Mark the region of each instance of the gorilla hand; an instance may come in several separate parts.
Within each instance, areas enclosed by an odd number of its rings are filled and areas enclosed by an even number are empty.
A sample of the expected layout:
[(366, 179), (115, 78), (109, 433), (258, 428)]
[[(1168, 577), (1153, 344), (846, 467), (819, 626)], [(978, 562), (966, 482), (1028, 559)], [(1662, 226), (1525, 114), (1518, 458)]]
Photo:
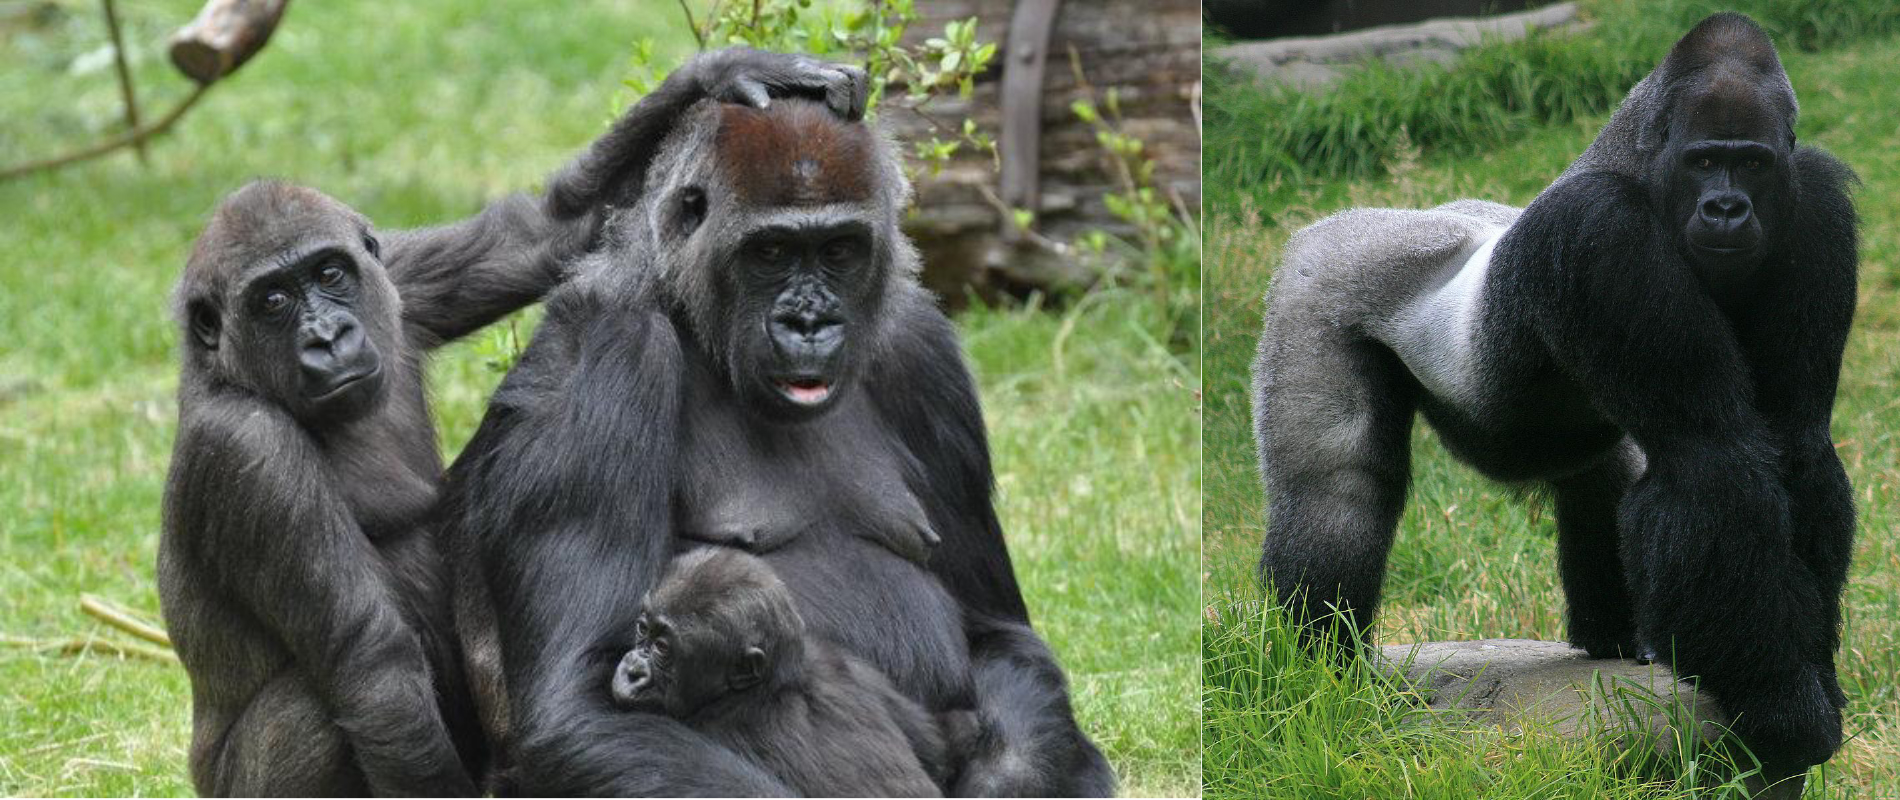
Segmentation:
[(869, 93), (869, 81), (863, 70), (852, 66), (824, 62), (802, 55), (776, 53), (736, 47), (698, 56), (675, 73), (673, 78), (696, 81), (701, 95), (761, 109), (769, 108), (771, 97), (798, 96), (823, 101), (832, 112), (851, 122), (863, 118)]
[(700, 54), (670, 74), (664, 82), (622, 115), (603, 136), (549, 180), (547, 194), (548, 212), (557, 219), (572, 219), (598, 210), (602, 205), (631, 205), (642, 191), (646, 173), (661, 143), (688, 107), (707, 98), (764, 109), (774, 97), (805, 97), (824, 102), (831, 112), (850, 122), (862, 119), (869, 94), (869, 81), (863, 69), (828, 63), (807, 56), (734, 48)]
[(1762, 764), (1765, 778), (1773, 781), (1804, 772), (1811, 766), (1827, 761), (1842, 745), (1842, 717), (1840, 708), (1834, 705), (1818, 668), (1812, 665), (1802, 665), (1785, 685), (1738, 696), (1718, 696), (1718, 700), (1733, 719), (1731, 728), (1748, 746), (1750, 751)]

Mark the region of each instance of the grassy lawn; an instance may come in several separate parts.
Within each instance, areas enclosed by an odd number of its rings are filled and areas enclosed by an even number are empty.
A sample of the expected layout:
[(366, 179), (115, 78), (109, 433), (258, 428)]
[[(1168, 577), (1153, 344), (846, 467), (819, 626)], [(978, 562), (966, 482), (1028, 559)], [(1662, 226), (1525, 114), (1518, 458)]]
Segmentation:
[[(1598, 116), (1567, 124), (1520, 131), (1513, 142), (1480, 155), (1423, 157), (1401, 151), (1386, 177), (1291, 187), (1233, 174), (1208, 174), (1210, 204), (1206, 210), (1209, 269), (1206, 286), (1207, 470), (1203, 581), (1210, 620), (1205, 653), (1210, 685), (1205, 696), (1205, 767), (1210, 796), (1338, 797), (1470, 797), (1625, 797), (1689, 796), (1686, 790), (1645, 785), (1603, 769), (1604, 745), (1543, 737), (1457, 736), (1399, 723), (1405, 707), (1392, 691), (1325, 671), (1287, 648), (1286, 629), (1276, 615), (1262, 610), (1252, 576), (1263, 532), (1262, 503), (1251, 437), (1248, 374), (1268, 279), (1291, 232), (1329, 213), (1351, 206), (1425, 207), (1467, 196), (1525, 205), (1585, 147), (1607, 117)], [(1849, 697), (1847, 743), (1833, 761), (1811, 774), (1807, 797), (1889, 797), (1900, 785), (1900, 508), (1900, 460), (1891, 433), (1900, 428), (1900, 361), (1900, 117), (1900, 41), (1883, 39), (1816, 54), (1782, 53), (1801, 101), (1800, 139), (1830, 150), (1857, 168), (1865, 183), (1857, 195), (1863, 226), (1860, 303), (1833, 425), (1839, 452), (1854, 483), (1860, 518), (1855, 560), (1848, 589), (1840, 678)], [(1562, 605), (1555, 564), (1555, 529), (1549, 504), (1515, 494), (1454, 462), (1422, 424), (1414, 437), (1414, 482), (1390, 561), (1377, 635), (1385, 642), (1512, 637), (1562, 639)]]
[[(502, 192), (529, 187), (600, 130), (635, 38), (659, 38), (664, 58), (688, 46), (671, 4), (590, 2), (570, 5), (350, 2), (296, 4), (266, 50), (226, 85), (214, 89), (142, 166), (129, 154), (0, 185), (0, 505), (0, 634), (39, 640), (115, 635), (79, 612), (79, 596), (91, 593), (157, 619), (154, 567), (160, 499), (175, 417), (175, 338), (167, 297), (203, 219), (222, 195), (253, 176), (274, 175), (313, 185), (357, 207), (387, 228), (459, 219)], [(1108, 290), (1057, 311), (976, 308), (959, 318), (992, 426), (1003, 518), (1036, 624), (1068, 668), (1082, 725), (1107, 751), (1130, 795), (1194, 795), (1200, 783), (1195, 555), (1200, 545), (1200, 353), (1169, 348), (1164, 316), (1146, 294)], [(183, 767), (189, 715), (186, 677), (176, 665), (100, 655), (57, 656), (13, 644), (0, 646), (0, 795), (173, 795), (191, 792)], [(107, 133), (119, 114), (110, 69), (81, 56), (105, 43), (94, 5), (71, 1), (51, 28), (0, 27), (0, 163), (47, 154)], [(148, 117), (184, 94), (185, 84), (163, 59), (162, 38), (197, 11), (197, 0), (166, 0), (122, 8)], [(430, 375), (447, 454), (471, 433), (494, 382), (476, 338), (440, 355)]]

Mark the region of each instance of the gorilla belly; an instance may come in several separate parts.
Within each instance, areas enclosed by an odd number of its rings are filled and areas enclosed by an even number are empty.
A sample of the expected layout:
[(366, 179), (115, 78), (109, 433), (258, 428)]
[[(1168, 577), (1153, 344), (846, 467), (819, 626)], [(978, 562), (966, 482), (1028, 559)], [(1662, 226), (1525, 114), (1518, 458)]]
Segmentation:
[(963, 706), (970, 701), (969, 654), (959, 608), (935, 576), (868, 539), (838, 530), (813, 530), (783, 547), (761, 554), (790, 588), (811, 633), (827, 639), (882, 670), (899, 689), (932, 710)]

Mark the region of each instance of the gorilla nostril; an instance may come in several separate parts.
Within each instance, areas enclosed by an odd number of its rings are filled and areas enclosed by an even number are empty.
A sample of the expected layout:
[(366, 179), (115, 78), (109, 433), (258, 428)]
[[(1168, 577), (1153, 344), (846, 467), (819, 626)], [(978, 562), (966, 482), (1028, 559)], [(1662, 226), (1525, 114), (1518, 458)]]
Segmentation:
[(303, 345), (306, 355), (319, 355), (324, 354), (345, 355), (356, 350), (360, 344), (363, 337), (360, 329), (352, 319), (333, 322), (325, 322), (312, 325), (305, 330)]
[(1718, 221), (1734, 221), (1747, 217), (1750, 211), (1750, 205), (1746, 197), (1734, 196), (1724, 196), (1707, 200), (1702, 204), (1701, 211), (1702, 215), (1711, 220)]
[(775, 324), (788, 332), (803, 337), (813, 337), (837, 325), (837, 321), (827, 316), (811, 313), (790, 313), (778, 315), (774, 320)]

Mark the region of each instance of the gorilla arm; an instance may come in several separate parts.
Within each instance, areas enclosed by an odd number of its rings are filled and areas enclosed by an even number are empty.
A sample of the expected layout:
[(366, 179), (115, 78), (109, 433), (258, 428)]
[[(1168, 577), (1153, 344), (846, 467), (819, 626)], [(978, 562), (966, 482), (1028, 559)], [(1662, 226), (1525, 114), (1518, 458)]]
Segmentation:
[(347, 504), (332, 491), (321, 456), (301, 429), (273, 405), (232, 397), (222, 399), (217, 415), (198, 415), (179, 434), (192, 442), (179, 450), (190, 459), (174, 468), (183, 495), (219, 499), (191, 507), (195, 518), (177, 520), (176, 530), (190, 531), (189, 557), (195, 571), (257, 615), (257, 621), (292, 658), (344, 734), (374, 795), (469, 795), (474, 790), (443, 724), (422, 639), (407, 623), (371, 542), (350, 517)]
[(547, 206), (557, 219), (577, 217), (605, 204), (629, 206), (637, 199), (659, 145), (690, 107), (706, 97), (762, 109), (770, 105), (770, 97), (802, 96), (823, 101), (834, 114), (854, 122), (863, 116), (870, 86), (864, 73), (857, 68), (820, 62), (805, 56), (781, 54), (736, 47), (701, 55), (672, 73), (656, 90), (644, 97), (605, 134), (550, 181)]
[(643, 593), (656, 583), (671, 556), (670, 501), (679, 397), (680, 345), (666, 320), (650, 312), (611, 308), (589, 287), (571, 286), (550, 299), (548, 319), (491, 404), (491, 411), (451, 471), (449, 508), (463, 507), (465, 518), (448, 526), (473, 540), (495, 606), (508, 698), (514, 717), (519, 784), (530, 794), (609, 796), (741, 796), (786, 794), (788, 790), (758, 768), (672, 719), (614, 709), (608, 691), (612, 667), (630, 644)]
[(640, 100), (583, 153), (549, 179), (545, 199), (538, 201), (520, 193), (500, 199), (472, 218), (444, 226), (386, 233), (385, 261), (404, 301), (404, 319), (423, 336), (411, 339), (425, 349), (460, 337), (540, 298), (565, 277), (565, 265), (593, 246), (608, 205), (632, 205), (661, 143), (689, 106), (707, 97), (764, 108), (773, 96), (809, 96), (825, 100), (835, 114), (854, 121), (863, 115), (869, 86), (862, 71), (795, 55), (733, 48), (699, 55), (669, 75), (661, 85)]
[(1786, 252), (1799, 254), (1797, 264), (1781, 273), (1782, 282), (1766, 292), (1767, 299), (1742, 326), (1741, 344), (1756, 372), (1757, 402), (1780, 446), (1793, 523), (1795, 552), (1820, 580), (1824, 618), (1817, 627), (1815, 663), (1831, 666), (1822, 675), (1835, 706), (1845, 704), (1831, 668), (1839, 640), (1839, 597), (1851, 559), (1854, 513), (1851, 488), (1832, 441), (1830, 422), (1844, 346), (1856, 303), (1857, 234), (1853, 207), (1844, 187), (1853, 177), (1846, 167), (1818, 150), (1802, 148), (1795, 151), (1795, 173), (1799, 178), (1797, 218), (1786, 233), (1794, 240)]
[(471, 219), (438, 227), (382, 233), (385, 262), (400, 295), (408, 342), (424, 351), (461, 337), (541, 298), (565, 277), (565, 265), (591, 248), (600, 226), (598, 212), (563, 222), (552, 219), (541, 203), (520, 193), (497, 200)]
[(881, 359), (867, 384), (881, 413), (923, 465), (920, 472), (931, 479), (913, 488), (943, 539), (927, 565), (963, 607), (982, 734), (974, 752), (966, 754), (959, 784), (946, 793), (951, 796), (1111, 796), (1116, 782), (1106, 760), (1075, 724), (1063, 673), (1048, 648), (1032, 631), (992, 502), (993, 479), (983, 419), (976, 391), (949, 321), (917, 289), (890, 302), (912, 307), (892, 314), (907, 321), (891, 351), (907, 355), (902, 359)]
[[(1784, 444), (1757, 403), (1764, 396), (1732, 326), (1675, 251), (1673, 234), (1659, 229), (1648, 191), (1631, 179), (1603, 172), (1567, 176), (1538, 198), (1499, 243), (1496, 259), (1514, 265), (1528, 315), (1558, 367), (1582, 386), (1598, 411), (1636, 440), (1648, 457), (1648, 468), (1618, 509), (1625, 565), (1639, 613), (1638, 636), (1682, 675), (1696, 675), (1738, 720), (1734, 726), (1764, 762), (1779, 767), (1820, 763), (1839, 747), (1841, 722), (1811, 657), (1826, 603), (1812, 571), (1794, 559), (1790, 494), (1780, 464)], [(1765, 290), (1764, 303), (1801, 303), (1804, 291), (1778, 292)], [(1797, 383), (1790, 377), (1763, 372), (1760, 384)], [(1799, 329), (1772, 331), (1774, 336), (1802, 336)]]

